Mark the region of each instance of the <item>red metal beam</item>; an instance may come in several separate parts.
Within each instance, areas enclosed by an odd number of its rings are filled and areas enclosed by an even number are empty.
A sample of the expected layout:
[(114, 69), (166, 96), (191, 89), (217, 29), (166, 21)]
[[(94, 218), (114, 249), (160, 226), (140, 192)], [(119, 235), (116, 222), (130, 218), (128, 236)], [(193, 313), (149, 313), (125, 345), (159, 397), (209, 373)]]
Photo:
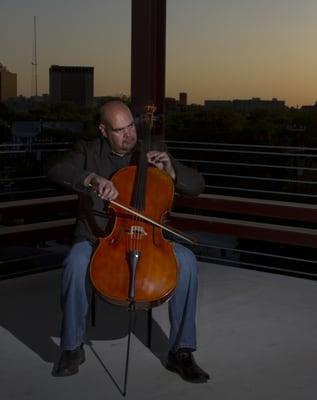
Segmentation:
[(202, 232), (206, 232), (229, 235), (247, 239), (258, 240), (277, 243), (315, 248), (317, 248), (317, 231), (308, 229), (294, 228), (288, 230), (281, 227), (280, 229), (276, 226), (268, 224), (261, 224), (251, 223), (247, 225), (243, 223), (223, 221), (209, 221), (207, 219), (201, 219), (186, 217), (171, 216), (171, 225), (175, 228), (181, 230), (196, 230)]
[[(289, 203), (273, 202), (264, 203), (260, 200), (253, 200), (251, 206), (247, 198), (244, 203), (242, 199), (222, 198), (217, 198), (213, 196), (193, 198), (178, 196), (176, 200), (176, 205), (189, 210), (194, 209), (197, 213), (201, 210), (220, 211), (235, 213), (246, 215), (260, 215), (273, 219), (271, 224), (226, 218), (217, 218), (199, 215), (182, 214), (172, 213), (171, 222), (174, 227), (183, 230), (196, 230), (214, 233), (232, 235), (237, 237), (317, 248), (317, 230), (304, 228), (288, 225), (283, 225), (274, 222), (273, 217), (302, 221), (316, 222), (316, 207)], [(61, 212), (68, 210), (66, 219), (70, 217), (77, 204), (76, 196), (71, 195), (62, 197), (26, 200), (4, 203), (0, 204), (0, 212), (3, 216), (12, 215), (21, 217), (36, 216), (41, 209), (51, 221), (43, 222), (37, 222), (26, 225), (9, 226), (0, 228), (0, 246), (6, 246), (12, 244), (42, 240), (55, 239), (70, 235), (74, 223), (70, 220), (55, 221), (51, 218), (63, 218)]]
[(144, 106), (153, 103), (157, 108), (156, 114), (161, 116), (159, 123), (155, 125), (155, 135), (162, 135), (164, 132), (164, 119), (165, 79), (165, 68), (166, 16), (166, 0), (132, 0), (132, 29), (131, 60), (131, 104), (133, 112), (140, 115), (144, 114)]
[(294, 220), (314, 223), (317, 222), (317, 205), (310, 205), (277, 201), (268, 201), (256, 199), (236, 198), (224, 196), (211, 195), (192, 198), (194, 197), (178, 196), (175, 197), (175, 206), (190, 209), (213, 211), (235, 214), (260, 216), (263, 217)]

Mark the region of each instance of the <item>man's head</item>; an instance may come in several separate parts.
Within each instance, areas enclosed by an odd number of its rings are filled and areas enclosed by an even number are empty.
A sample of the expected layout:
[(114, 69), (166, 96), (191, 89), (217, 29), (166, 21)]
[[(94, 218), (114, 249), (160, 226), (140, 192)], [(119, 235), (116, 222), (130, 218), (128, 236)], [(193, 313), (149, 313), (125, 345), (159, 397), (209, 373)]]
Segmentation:
[(132, 115), (128, 107), (120, 101), (110, 101), (102, 106), (100, 112), (100, 121), (99, 128), (103, 136), (108, 139), (109, 144), (114, 152), (120, 155), (123, 155), (131, 151), (135, 146), (137, 139), (136, 129)]

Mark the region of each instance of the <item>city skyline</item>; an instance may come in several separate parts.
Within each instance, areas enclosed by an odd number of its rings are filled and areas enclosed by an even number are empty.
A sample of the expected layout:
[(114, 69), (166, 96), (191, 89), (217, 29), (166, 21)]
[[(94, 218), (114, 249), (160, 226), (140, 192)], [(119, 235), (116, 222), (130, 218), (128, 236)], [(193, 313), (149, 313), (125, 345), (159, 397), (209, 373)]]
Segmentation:
[[(300, 3), (294, 0), (259, 1), (243, 0), (216, 0), (212, 2), (205, 0), (189, 1), (167, 0), (166, 85), (166, 97), (178, 97), (179, 92), (188, 92), (188, 103), (203, 103), (205, 99), (249, 99), (253, 97), (264, 99), (278, 98), (285, 101), (288, 106), (314, 104), (317, 99), (317, 59), (314, 40), (317, 30), (315, 19), (317, 4), (314, 0), (304, 0)], [(95, 70), (94, 96), (130, 94), (131, 0), (91, 0), (87, 9), (87, 3), (82, 0), (71, 0), (66, 3), (56, 0), (54, 4), (47, 1), (31, 0), (26, 3), (21, 0), (2, 0), (0, 18), (0, 62), (18, 76), (18, 94), (31, 96), (33, 39), (33, 16), (37, 15), (38, 82), (39, 94), (48, 93), (49, 67), (54, 64), (61, 65), (93, 66)]]

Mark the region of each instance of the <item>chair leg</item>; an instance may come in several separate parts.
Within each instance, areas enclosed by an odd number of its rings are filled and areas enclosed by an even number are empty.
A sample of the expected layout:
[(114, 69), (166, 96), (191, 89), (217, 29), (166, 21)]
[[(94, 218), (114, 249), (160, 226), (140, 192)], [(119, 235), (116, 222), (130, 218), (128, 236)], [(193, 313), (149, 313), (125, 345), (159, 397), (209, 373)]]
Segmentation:
[(151, 348), (152, 330), (152, 310), (151, 308), (147, 310), (147, 344), (148, 348)]
[(91, 298), (91, 303), (90, 308), (91, 306), (91, 326), (95, 327), (96, 313), (96, 296), (94, 291), (92, 289)]

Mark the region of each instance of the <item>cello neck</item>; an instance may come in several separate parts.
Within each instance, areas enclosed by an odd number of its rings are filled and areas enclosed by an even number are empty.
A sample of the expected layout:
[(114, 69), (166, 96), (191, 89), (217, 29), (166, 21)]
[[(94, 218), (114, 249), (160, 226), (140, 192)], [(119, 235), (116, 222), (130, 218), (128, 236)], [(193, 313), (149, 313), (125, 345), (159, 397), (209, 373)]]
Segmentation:
[(149, 151), (151, 138), (151, 132), (153, 127), (154, 113), (156, 109), (155, 105), (150, 105), (145, 107), (145, 114), (142, 119), (140, 129), (142, 131), (137, 134), (142, 134), (141, 147), (140, 151), (140, 155), (137, 166), (137, 173), (135, 178), (133, 195), (132, 198), (131, 206), (136, 209), (140, 211), (145, 211), (145, 203), (147, 184), (147, 169), (148, 165), (147, 158), (147, 152)]

